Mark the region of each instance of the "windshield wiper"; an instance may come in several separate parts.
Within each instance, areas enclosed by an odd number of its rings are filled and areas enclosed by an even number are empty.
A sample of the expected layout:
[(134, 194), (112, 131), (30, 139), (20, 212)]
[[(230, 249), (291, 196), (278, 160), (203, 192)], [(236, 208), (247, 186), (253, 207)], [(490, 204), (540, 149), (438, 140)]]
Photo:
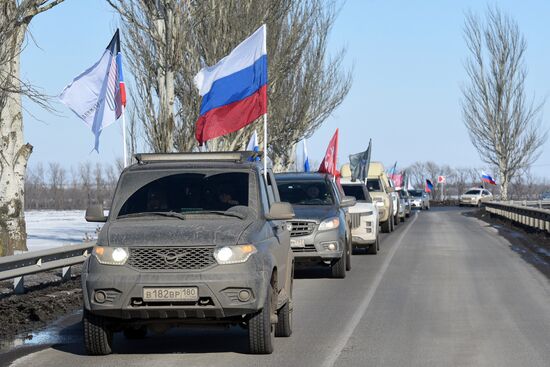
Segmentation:
[(117, 217), (117, 219), (130, 218), (136, 217), (155, 216), (160, 216), (177, 218), (182, 220), (186, 219), (184, 215), (173, 211), (168, 211), (170, 212), (143, 212), (133, 213), (122, 215)]
[(230, 212), (218, 210), (202, 210), (198, 211), (191, 211), (185, 212), (185, 215), (190, 214), (214, 214), (226, 216), (240, 218), (238, 219), (243, 219), (246, 217), (245, 216), (239, 213), (235, 212)]

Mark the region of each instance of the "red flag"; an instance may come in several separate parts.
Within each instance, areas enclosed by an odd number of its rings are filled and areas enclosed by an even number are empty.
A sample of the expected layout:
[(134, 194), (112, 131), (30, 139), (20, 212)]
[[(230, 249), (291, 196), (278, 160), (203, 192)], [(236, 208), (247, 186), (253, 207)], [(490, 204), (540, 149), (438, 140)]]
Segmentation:
[(324, 158), (317, 172), (323, 173), (327, 173), (331, 174), (336, 177), (338, 175), (337, 166), (338, 137), (338, 129), (336, 129), (335, 133), (330, 141)]

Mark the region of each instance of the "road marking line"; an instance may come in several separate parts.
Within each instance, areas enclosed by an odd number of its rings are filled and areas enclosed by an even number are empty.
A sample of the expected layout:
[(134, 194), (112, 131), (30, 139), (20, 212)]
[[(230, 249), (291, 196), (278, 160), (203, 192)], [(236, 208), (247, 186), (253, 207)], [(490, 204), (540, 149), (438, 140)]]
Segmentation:
[(391, 250), (387, 257), (386, 257), (381, 269), (376, 276), (372, 286), (346, 326), (342, 335), (338, 340), (339, 340), (329, 357), (322, 365), (324, 367), (333, 367), (337, 360), (365, 313), (376, 291), (379, 286), (384, 275), (394, 255), (401, 244), (402, 240), (418, 217), (418, 212), (416, 212), (414, 218), (407, 227), (400, 235), (397, 242)]

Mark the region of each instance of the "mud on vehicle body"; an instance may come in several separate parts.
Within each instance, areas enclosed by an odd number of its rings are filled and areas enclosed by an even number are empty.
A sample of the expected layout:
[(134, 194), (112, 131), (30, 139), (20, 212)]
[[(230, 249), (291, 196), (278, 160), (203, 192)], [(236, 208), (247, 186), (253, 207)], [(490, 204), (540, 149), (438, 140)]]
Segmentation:
[(88, 221), (105, 221), (92, 256), (86, 261), (82, 277), (84, 304), (84, 337), (87, 351), (91, 354), (109, 354), (112, 350), (113, 332), (122, 331), (129, 338), (144, 337), (148, 328), (159, 330), (186, 324), (213, 324), (240, 325), (248, 329), (250, 353), (272, 353), (274, 336), (290, 336), (292, 329), (292, 289), (294, 261), (286, 221), (294, 216), (291, 205), (281, 202), (271, 169), (264, 180), (262, 163), (254, 160), (250, 152), (206, 153), (136, 155), (138, 162), (122, 171), (108, 217), (103, 217), (103, 207), (91, 207), (86, 214)]

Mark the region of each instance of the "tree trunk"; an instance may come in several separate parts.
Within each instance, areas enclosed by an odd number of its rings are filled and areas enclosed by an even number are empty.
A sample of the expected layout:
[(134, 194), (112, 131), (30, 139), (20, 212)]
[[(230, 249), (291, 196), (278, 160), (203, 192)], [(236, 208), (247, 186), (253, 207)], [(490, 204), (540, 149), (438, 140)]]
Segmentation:
[[(0, 256), (12, 255), (15, 250), (27, 251), (26, 240), (26, 229), (24, 217), (24, 185), (27, 163), (32, 150), (32, 145), (24, 143), (23, 136), (21, 96), (19, 93), (10, 93), (0, 106)], [(21, 26), (16, 38), (8, 44), (0, 45), (0, 47), (11, 47), (15, 50), (13, 58), (3, 66), (8, 72), (3, 75), (19, 76), (20, 64), (19, 54), (26, 30), (26, 26)], [(13, 77), (9, 81), (16, 91), (20, 85), (19, 81)]]

